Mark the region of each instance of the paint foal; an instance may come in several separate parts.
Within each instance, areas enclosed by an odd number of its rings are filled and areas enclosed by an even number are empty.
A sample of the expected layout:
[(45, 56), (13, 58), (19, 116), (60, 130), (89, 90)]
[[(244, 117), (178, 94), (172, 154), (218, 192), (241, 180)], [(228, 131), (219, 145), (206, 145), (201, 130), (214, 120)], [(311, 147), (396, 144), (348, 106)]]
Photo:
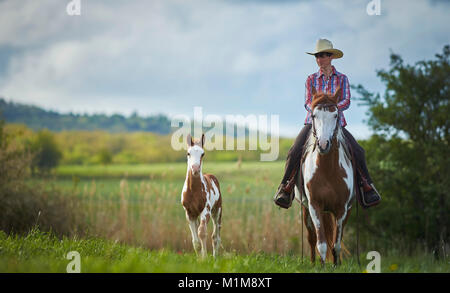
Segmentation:
[(203, 148), (205, 139), (204, 133), (200, 142), (193, 142), (192, 137), (188, 134), (187, 141), (188, 146), (187, 153), (187, 161), (188, 165), (186, 177), (181, 197), (181, 202), (185, 210), (192, 236), (192, 240), (194, 249), (197, 254), (201, 244), (201, 258), (206, 257), (206, 249), (207, 227), (210, 218), (212, 218), (213, 224), (212, 245), (214, 258), (218, 255), (221, 240), (220, 235), (222, 211), (222, 201), (219, 183), (216, 177), (210, 174), (202, 175), (202, 161), (204, 154)]
[[(306, 152), (302, 169), (304, 188), (307, 202), (302, 204), (304, 219), (308, 232), (308, 240), (311, 251), (311, 262), (315, 261), (315, 247), (319, 252), (322, 266), (323, 266), (328, 252), (332, 252), (334, 265), (340, 264), (340, 253), (343, 230), (351, 208), (351, 201), (355, 194), (353, 169), (349, 156), (344, 150), (345, 140), (339, 123), (337, 103), (341, 92), (340, 88), (336, 91), (334, 96), (318, 93), (313, 89), (312, 116), (313, 122), (311, 133), (305, 146)], [(297, 183), (296, 196), (298, 200), (301, 183), (299, 178)]]

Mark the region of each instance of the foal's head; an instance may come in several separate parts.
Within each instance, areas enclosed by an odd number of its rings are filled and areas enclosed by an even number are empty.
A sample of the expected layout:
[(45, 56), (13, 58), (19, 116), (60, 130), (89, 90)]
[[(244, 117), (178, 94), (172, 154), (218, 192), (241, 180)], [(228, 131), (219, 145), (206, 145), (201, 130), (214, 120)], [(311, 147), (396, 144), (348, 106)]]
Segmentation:
[(194, 142), (190, 134), (188, 134), (187, 139), (187, 156), (188, 168), (194, 177), (195, 176), (199, 176), (201, 169), (202, 159), (204, 155), (204, 151), (203, 148), (205, 140), (205, 136), (202, 133), (202, 137), (200, 142)]
[(312, 106), (312, 122), (313, 132), (318, 148), (320, 154), (326, 154), (330, 151), (333, 141), (333, 140), (337, 133), (339, 125), (339, 114), (337, 106), (341, 92), (341, 88), (337, 89), (334, 95), (330, 95), (323, 93), (317, 93), (314, 87), (312, 90), (313, 97)]

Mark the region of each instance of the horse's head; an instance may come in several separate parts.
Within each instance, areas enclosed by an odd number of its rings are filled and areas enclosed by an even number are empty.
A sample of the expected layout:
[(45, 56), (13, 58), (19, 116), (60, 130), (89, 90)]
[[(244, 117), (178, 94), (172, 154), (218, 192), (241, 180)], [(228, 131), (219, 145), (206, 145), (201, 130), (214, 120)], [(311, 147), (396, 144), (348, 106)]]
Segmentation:
[(194, 142), (190, 134), (188, 134), (187, 139), (187, 156), (188, 168), (194, 176), (198, 176), (200, 174), (201, 170), (202, 159), (204, 155), (204, 151), (203, 148), (205, 140), (205, 136), (202, 133), (202, 137), (200, 142)]
[(323, 93), (317, 93), (314, 87), (312, 89), (313, 98), (312, 105), (312, 122), (313, 132), (318, 148), (320, 154), (326, 154), (330, 151), (333, 141), (333, 140), (337, 133), (339, 125), (339, 114), (337, 105), (341, 92), (341, 88), (337, 89), (334, 95), (330, 95)]

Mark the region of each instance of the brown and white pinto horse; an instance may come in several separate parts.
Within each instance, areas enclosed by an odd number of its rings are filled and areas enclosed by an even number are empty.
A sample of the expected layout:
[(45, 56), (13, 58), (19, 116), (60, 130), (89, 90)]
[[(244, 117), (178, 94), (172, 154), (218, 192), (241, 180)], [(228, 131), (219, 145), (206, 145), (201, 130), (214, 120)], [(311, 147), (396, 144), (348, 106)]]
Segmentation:
[(186, 178), (181, 196), (181, 202), (185, 210), (192, 236), (192, 240), (194, 249), (197, 255), (201, 244), (201, 257), (204, 258), (207, 254), (206, 250), (207, 224), (212, 216), (213, 225), (212, 244), (214, 258), (218, 255), (221, 241), (220, 236), (222, 209), (222, 201), (219, 183), (216, 177), (210, 174), (202, 175), (202, 161), (204, 154), (203, 148), (205, 140), (204, 133), (200, 142), (193, 142), (190, 133), (187, 138), (187, 161), (188, 165)]
[(341, 241), (344, 227), (348, 218), (355, 192), (354, 181), (354, 175), (351, 160), (345, 149), (345, 139), (339, 121), (339, 114), (337, 105), (341, 91), (340, 87), (333, 96), (322, 93), (317, 93), (313, 87), (312, 116), (312, 130), (305, 145), (305, 153), (303, 157), (302, 172), (304, 189), (299, 175), (296, 186), (296, 199), (300, 200), (299, 190), (304, 190), (305, 194), (302, 205), (304, 219), (308, 232), (308, 238), (311, 254), (311, 262), (315, 261), (315, 248), (319, 252), (322, 266), (328, 253), (333, 255), (333, 261), (335, 265), (340, 264)]

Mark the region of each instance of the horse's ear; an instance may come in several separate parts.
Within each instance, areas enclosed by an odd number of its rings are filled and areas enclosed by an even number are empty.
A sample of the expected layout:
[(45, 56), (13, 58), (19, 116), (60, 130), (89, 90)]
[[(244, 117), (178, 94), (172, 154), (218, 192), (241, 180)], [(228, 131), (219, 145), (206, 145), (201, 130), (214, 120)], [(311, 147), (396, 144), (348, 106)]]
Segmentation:
[(335, 92), (334, 96), (334, 100), (336, 104), (338, 104), (342, 93), (342, 91), (341, 87), (338, 86), (338, 87)]
[(315, 87), (313, 85), (311, 89), (312, 96), (315, 96), (317, 92), (316, 91)]
[(192, 138), (190, 134), (188, 134), (187, 137), (187, 143), (188, 147), (193, 146), (194, 142), (193, 144)]
[(203, 149), (205, 142), (205, 136), (206, 135), (202, 134), (201, 142), (201, 146)]

